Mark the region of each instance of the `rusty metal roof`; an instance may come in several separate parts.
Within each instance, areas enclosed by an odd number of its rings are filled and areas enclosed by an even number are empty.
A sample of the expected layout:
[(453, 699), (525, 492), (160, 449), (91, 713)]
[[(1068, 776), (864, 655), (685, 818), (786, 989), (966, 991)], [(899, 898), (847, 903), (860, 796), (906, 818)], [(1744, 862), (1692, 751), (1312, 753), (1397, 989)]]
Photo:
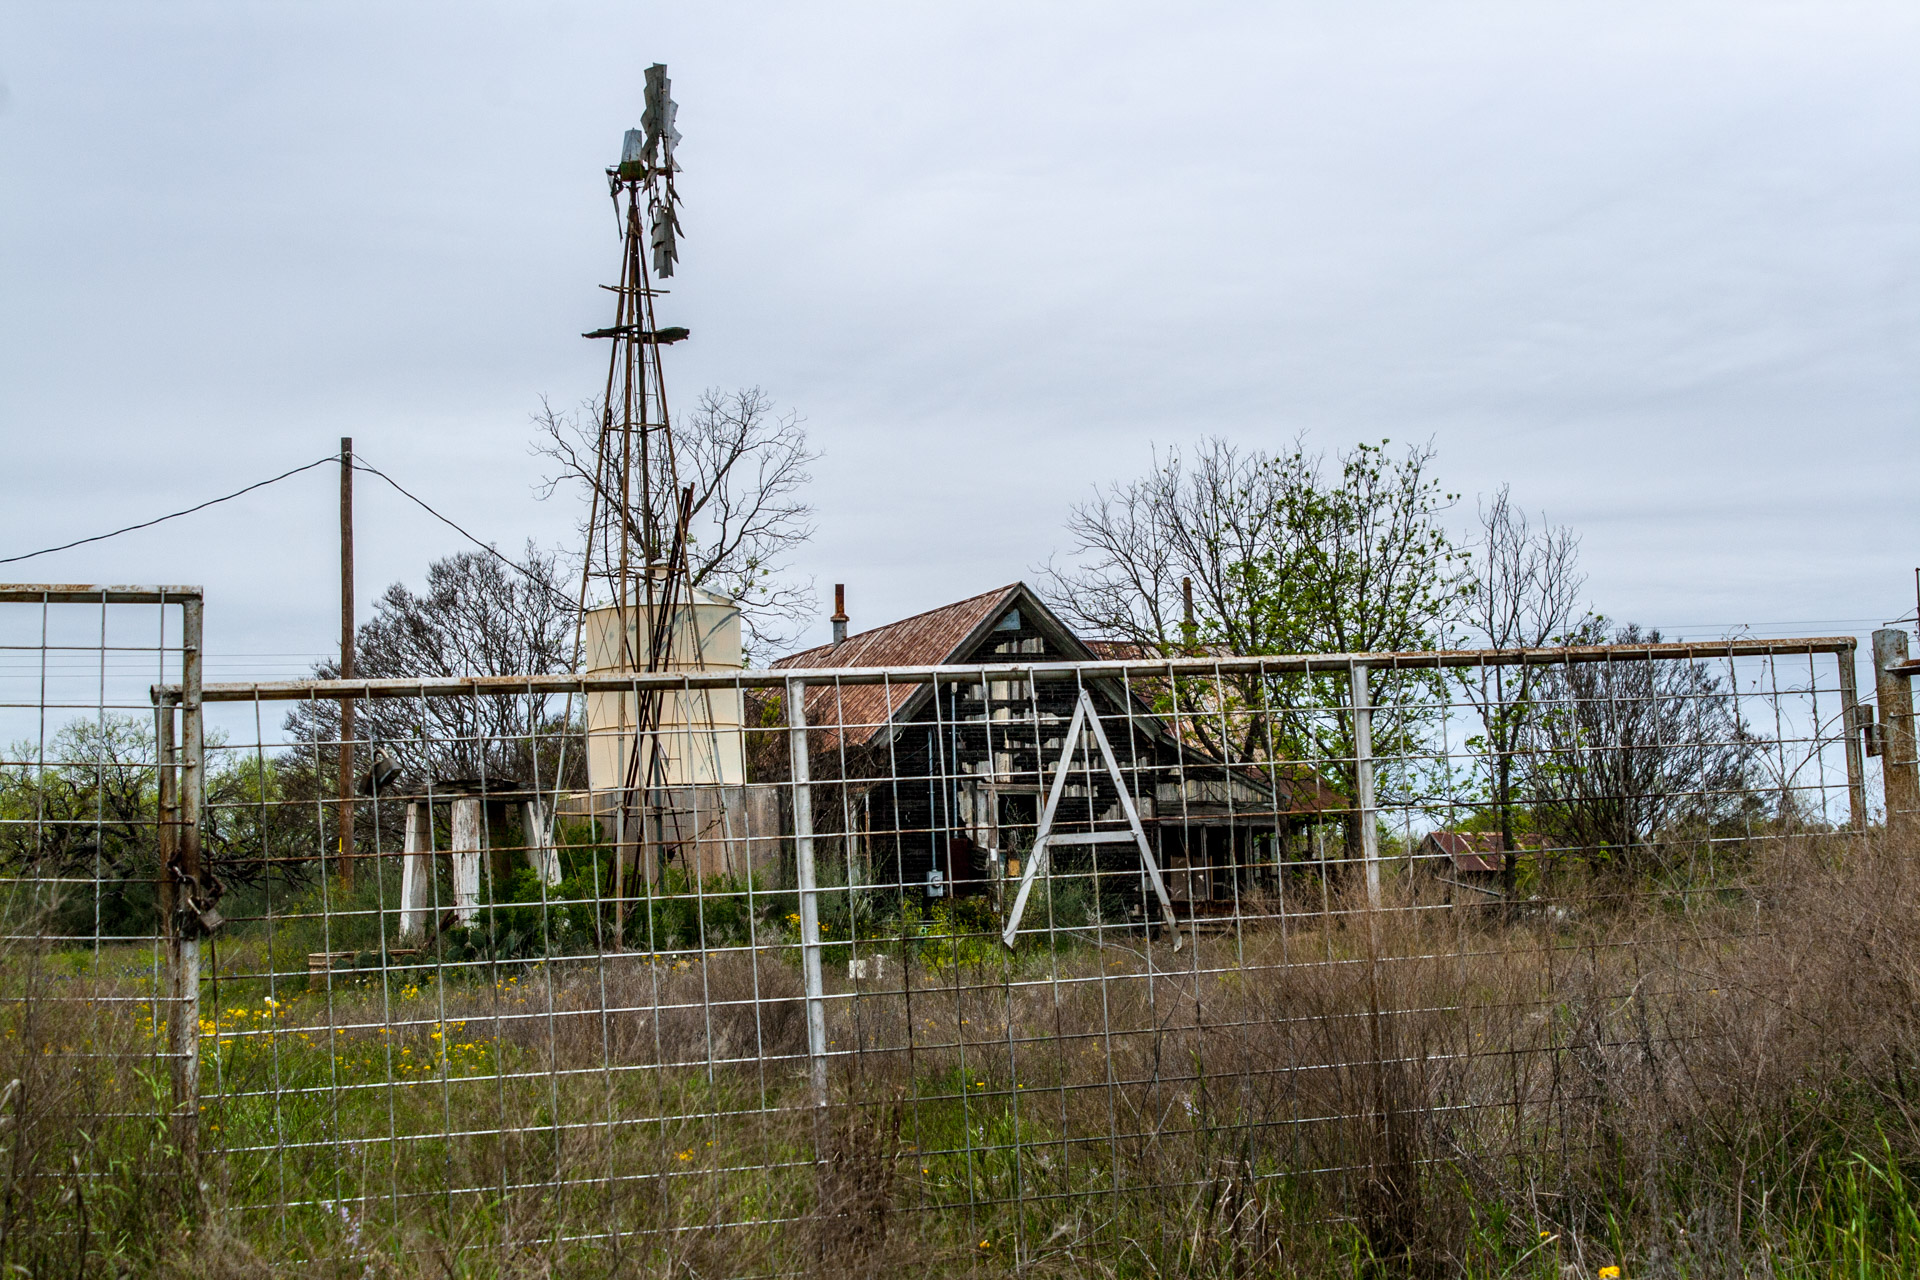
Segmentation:
[[(1429, 834), (1423, 844), (1430, 844), (1439, 853), (1448, 857), (1456, 870), (1470, 872), (1498, 872), (1504, 870), (1504, 846), (1499, 832), (1471, 832), (1437, 831)], [(1514, 842), (1517, 851), (1531, 851), (1543, 847), (1544, 842), (1539, 835), (1517, 834)]]
[[(1139, 658), (1148, 655), (1130, 644), (1081, 640), (1025, 583), (1017, 582), (830, 643), (794, 653), (773, 663), (774, 668), (819, 670), (965, 664), (994, 625), (1010, 608), (1019, 607), (1029, 626), (1043, 632), (1066, 658)], [(805, 707), (808, 725), (816, 731), (816, 751), (867, 747), (887, 726), (913, 716), (916, 702), (931, 691), (926, 683), (837, 685), (810, 682)], [(1285, 814), (1333, 811), (1348, 804), (1313, 770), (1300, 765), (1251, 765), (1225, 766), (1209, 761), (1208, 766), (1232, 768), (1267, 791), (1277, 783), (1285, 796)], [(1140, 682), (1101, 680), (1121, 702), (1140, 698)], [(1166, 733), (1159, 717), (1147, 714), (1140, 723), (1158, 738)], [(1010, 659), (986, 659), (995, 666)]]
[[(774, 668), (841, 668), (937, 665), (954, 661), (969, 640), (1019, 598), (1031, 595), (1017, 582), (848, 637), (839, 645), (829, 644), (798, 652), (773, 663)], [(926, 686), (922, 684), (837, 686), (816, 683), (807, 690), (806, 711), (810, 725), (843, 727), (847, 747), (864, 746)]]

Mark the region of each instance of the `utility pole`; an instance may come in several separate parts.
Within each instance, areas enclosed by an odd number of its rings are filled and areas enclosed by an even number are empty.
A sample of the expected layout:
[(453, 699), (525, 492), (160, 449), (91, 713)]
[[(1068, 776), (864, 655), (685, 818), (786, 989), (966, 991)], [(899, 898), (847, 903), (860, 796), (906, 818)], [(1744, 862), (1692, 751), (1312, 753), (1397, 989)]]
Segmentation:
[[(340, 606), (341, 628), (339, 678), (347, 681), (354, 677), (355, 635), (353, 522), (353, 439), (340, 439)], [(337, 803), (338, 847), (335, 867), (341, 890), (350, 892), (353, 886), (354, 770), (353, 766), (354, 702), (344, 697), (340, 701), (340, 737)]]

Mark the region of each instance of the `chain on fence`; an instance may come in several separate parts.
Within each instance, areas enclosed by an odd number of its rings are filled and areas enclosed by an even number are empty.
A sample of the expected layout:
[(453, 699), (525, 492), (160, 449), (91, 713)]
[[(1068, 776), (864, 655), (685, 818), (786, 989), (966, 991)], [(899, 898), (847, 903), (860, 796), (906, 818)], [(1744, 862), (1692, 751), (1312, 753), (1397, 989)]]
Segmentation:
[[(1498, 1164), (1532, 1149), (1598, 1141), (1588, 1101), (1631, 1061), (1648, 1061), (1695, 953), (1755, 926), (1741, 890), (1775, 847), (1866, 831), (1881, 802), (1864, 769), (1851, 640), (1747, 641), (1549, 651), (1064, 661), (1058, 637), (1015, 618), (962, 666), (202, 685), (195, 592), (14, 588), (5, 597), (7, 751), (1, 775), (11, 1040), (119, 1063), (111, 1097), (25, 1082), (56, 1113), (147, 1127), (196, 1164), (206, 1209), (283, 1260), (436, 1250), (677, 1260), (700, 1270), (777, 1270), (872, 1256), (901, 1231), (995, 1267), (1114, 1247), (1170, 1203), (1255, 1257), (1272, 1214), (1330, 1211), (1315, 1187), (1346, 1186), (1376, 1244), (1394, 1246), (1395, 1202), (1442, 1155)], [(337, 795), (341, 699), (357, 704), (356, 795)]]

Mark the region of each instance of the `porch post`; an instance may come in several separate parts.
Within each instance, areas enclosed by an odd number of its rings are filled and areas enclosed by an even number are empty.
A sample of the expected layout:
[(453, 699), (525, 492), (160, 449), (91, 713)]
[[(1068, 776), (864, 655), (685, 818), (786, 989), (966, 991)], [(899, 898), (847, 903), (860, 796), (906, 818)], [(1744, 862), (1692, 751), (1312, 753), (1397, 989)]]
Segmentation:
[(457, 922), (461, 925), (470, 925), (478, 913), (482, 838), (482, 799), (464, 796), (455, 799), (452, 804), (451, 858), (454, 905)]

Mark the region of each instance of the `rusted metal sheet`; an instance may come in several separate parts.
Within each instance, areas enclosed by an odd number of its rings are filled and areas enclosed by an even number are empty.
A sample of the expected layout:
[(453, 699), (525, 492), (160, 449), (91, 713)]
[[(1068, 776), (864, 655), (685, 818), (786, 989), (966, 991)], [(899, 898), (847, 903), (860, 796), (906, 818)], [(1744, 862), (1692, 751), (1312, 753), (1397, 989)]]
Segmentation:
[[(1408, 670), (1503, 665), (1535, 665), (1770, 657), (1854, 652), (1858, 643), (1851, 636), (1506, 650), (1467, 650), (1155, 659), (1127, 662), (1110, 660), (937, 664), (885, 668), (808, 665), (733, 672), (641, 673), (587, 677), (564, 675), (322, 681), (306, 680), (208, 683), (203, 698), (210, 702), (286, 701), (315, 698), (507, 695), (524, 693), (615, 692), (637, 688), (781, 688), (790, 677), (836, 686), (915, 685), (970, 677), (1004, 679), (1010, 671), (1037, 681), (1174, 675), (1182, 677), (1263, 673), (1343, 675), (1357, 662), (1379, 669)], [(821, 650), (810, 650), (781, 661), (819, 663)], [(171, 696), (173, 686), (155, 686), (159, 696)]]
[(90, 585), (84, 584), (0, 584), (0, 603), (63, 603), (154, 604), (181, 603), (188, 599), (200, 599), (204, 595), (201, 587), (191, 585), (161, 586)]
[(1002, 612), (1020, 592), (1019, 584), (1012, 584), (847, 637), (843, 641), (802, 651), (774, 663), (775, 670), (808, 672), (807, 717), (811, 724), (841, 727), (848, 747), (866, 745), (925, 685), (921, 683), (845, 685), (845, 681), (815, 682), (810, 674), (876, 667), (937, 666), (951, 661), (973, 636)]

